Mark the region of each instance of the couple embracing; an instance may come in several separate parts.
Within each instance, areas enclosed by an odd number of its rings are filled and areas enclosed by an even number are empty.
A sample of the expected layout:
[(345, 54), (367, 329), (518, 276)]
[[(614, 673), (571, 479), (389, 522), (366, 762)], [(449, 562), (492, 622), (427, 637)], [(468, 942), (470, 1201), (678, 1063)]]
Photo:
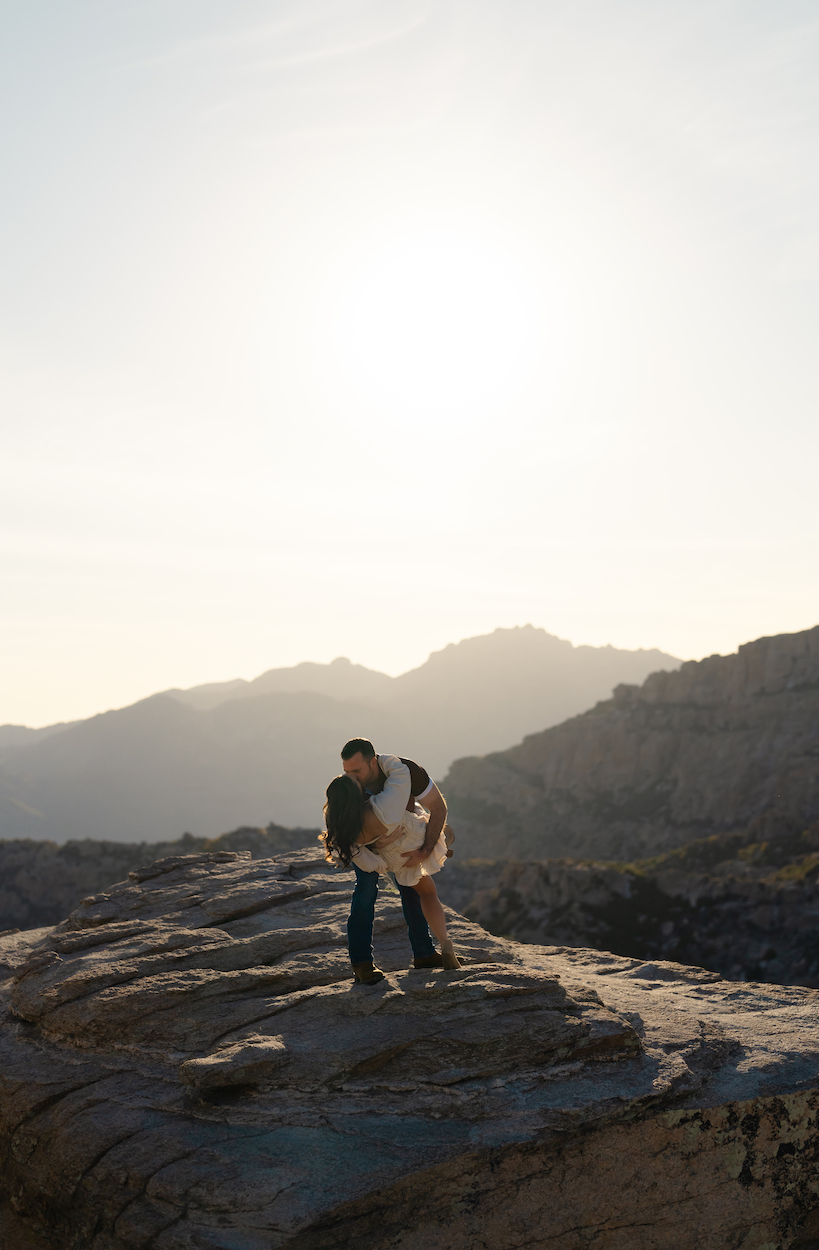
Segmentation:
[[(372, 935), (379, 874), (391, 874), (399, 890), (414, 957), (414, 967), (454, 969), (461, 966), (448, 935), (445, 916), (432, 877), (445, 864), (454, 835), (446, 823), (447, 807), (442, 795), (426, 771), (412, 761), (389, 755), (377, 755), (369, 740), (358, 738), (350, 740), (341, 751), (344, 774), (333, 779), (326, 791), (324, 840), (327, 859), (339, 866), (354, 869), (356, 881), (348, 924), (349, 953), (356, 981), (373, 985), (385, 976), (373, 961)], [(441, 954), (435, 951), (429, 928), (441, 944)]]

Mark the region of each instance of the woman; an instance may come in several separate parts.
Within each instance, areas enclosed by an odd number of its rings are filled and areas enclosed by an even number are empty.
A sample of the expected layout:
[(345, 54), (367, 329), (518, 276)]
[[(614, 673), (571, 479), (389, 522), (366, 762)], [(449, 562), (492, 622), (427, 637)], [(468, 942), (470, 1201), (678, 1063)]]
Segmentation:
[[(445, 828), (428, 858), (420, 865), (408, 868), (402, 855), (421, 846), (425, 839), (427, 818), (415, 812), (404, 811), (399, 825), (388, 825), (379, 816), (379, 795), (367, 799), (355, 777), (345, 774), (333, 779), (327, 789), (324, 809), (326, 830), (322, 835), (328, 860), (348, 869), (354, 858), (358, 867), (365, 871), (392, 872), (400, 884), (414, 888), (419, 894), (423, 912), (429, 926), (440, 943), (444, 969), (455, 969), (461, 966), (448, 934), (445, 916), (431, 874), (439, 871), (447, 857), (449, 829)], [(387, 773), (390, 788), (405, 784), (409, 800), (409, 773), (396, 759), (396, 768)], [(383, 766), (390, 757), (379, 757)]]

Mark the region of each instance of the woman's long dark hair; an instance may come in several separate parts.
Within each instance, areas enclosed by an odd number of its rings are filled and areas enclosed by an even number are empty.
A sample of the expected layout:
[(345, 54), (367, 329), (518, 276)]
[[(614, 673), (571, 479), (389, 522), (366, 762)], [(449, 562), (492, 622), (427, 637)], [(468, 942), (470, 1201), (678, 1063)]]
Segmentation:
[(337, 855), (343, 867), (349, 868), (352, 857), (353, 849), (362, 830), (365, 804), (364, 794), (353, 777), (343, 774), (333, 779), (326, 790), (326, 802), (323, 809), (325, 817), (326, 831), (320, 835), (325, 845), (325, 855), (328, 861), (332, 861), (333, 853)]

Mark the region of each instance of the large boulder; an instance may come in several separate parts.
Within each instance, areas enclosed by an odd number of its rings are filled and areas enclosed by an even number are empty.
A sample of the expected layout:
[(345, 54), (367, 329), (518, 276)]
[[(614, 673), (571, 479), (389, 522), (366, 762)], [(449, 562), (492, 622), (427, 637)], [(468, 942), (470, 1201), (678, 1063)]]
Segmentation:
[(617, 1250), (809, 1246), (819, 1214), (819, 996), (813, 990), (731, 983), (703, 970), (566, 948), (516, 945), (450, 913), (453, 935), (465, 965), (458, 971), (412, 970), (399, 898), (382, 891), (376, 927), (377, 957), (389, 975), (373, 987), (352, 984), (344, 939), (351, 881), (308, 850), (251, 862), (247, 851), (169, 858), (131, 873), (129, 881), (85, 900), (60, 926), (2, 938), (1, 1133), (5, 1244), (39, 1250), (319, 1250), (354, 1244), (362, 1250), (460, 1250), (529, 1248)]

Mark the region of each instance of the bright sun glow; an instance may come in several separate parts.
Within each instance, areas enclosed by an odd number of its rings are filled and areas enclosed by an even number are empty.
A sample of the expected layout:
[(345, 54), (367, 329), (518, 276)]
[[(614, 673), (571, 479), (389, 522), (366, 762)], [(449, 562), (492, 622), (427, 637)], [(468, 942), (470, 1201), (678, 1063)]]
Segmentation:
[(416, 237), (374, 248), (343, 279), (333, 306), (331, 334), (343, 369), (350, 381), (378, 404), (394, 411), (426, 412), (427, 416), (495, 407), (519, 391), (556, 348), (555, 337), (550, 330), (548, 350), (544, 342), (544, 306), (534, 283), (506, 256), (486, 244), (460, 236), (439, 236)]

